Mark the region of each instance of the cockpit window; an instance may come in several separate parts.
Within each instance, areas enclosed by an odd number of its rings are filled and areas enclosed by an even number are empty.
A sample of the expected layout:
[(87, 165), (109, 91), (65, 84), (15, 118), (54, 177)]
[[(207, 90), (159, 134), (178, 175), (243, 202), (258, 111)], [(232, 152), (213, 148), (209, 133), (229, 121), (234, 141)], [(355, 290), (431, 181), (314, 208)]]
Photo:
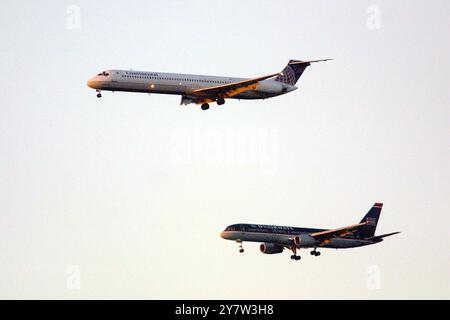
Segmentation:
[(98, 74), (98, 76), (109, 76), (109, 73), (108, 73), (104, 71), (103, 72)]

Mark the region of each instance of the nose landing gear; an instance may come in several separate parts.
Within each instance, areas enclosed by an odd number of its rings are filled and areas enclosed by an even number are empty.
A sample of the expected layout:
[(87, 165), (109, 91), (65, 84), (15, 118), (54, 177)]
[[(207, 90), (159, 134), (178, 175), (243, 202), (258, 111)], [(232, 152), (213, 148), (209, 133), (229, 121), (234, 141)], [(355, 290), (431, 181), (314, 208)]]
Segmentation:
[(97, 94), (97, 98), (101, 98), (102, 96), (100, 90), (96, 90)]
[(242, 244), (242, 241), (237, 241), (237, 242), (239, 245), (239, 253), (243, 253), (244, 251)]
[(201, 105), (201, 109), (204, 110), (208, 110), (209, 108), (209, 104), (208, 103), (204, 103)]

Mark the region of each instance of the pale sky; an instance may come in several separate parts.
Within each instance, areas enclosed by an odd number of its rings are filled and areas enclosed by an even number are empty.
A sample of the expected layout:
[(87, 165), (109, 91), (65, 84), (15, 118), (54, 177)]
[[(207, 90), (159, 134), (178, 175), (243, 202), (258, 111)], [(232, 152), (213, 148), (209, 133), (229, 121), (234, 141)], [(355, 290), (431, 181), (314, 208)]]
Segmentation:
[[(260, 1), (137, 1), (118, 3), (107, 1), (3, 1), (1, 10), (0, 91), (0, 298), (40, 298), (83, 299), (102, 298), (148, 299), (332, 299), (450, 298), (449, 216), (450, 212), (450, 93), (449, 1)], [(195, 105), (179, 106), (180, 96), (104, 92), (100, 100), (85, 82), (101, 70), (111, 68), (250, 77), (281, 71), (289, 59), (313, 59), (332, 58), (336, 60), (310, 65), (299, 81), (299, 91), (264, 101), (229, 101), (222, 107), (213, 106), (205, 112)], [(261, 255), (257, 243), (244, 243), (246, 252), (239, 255), (237, 244), (220, 238), (219, 233), (228, 225), (241, 222), (329, 228), (358, 223), (375, 201), (385, 203), (376, 233), (403, 232), (373, 246), (339, 251), (323, 249), (321, 257), (312, 257), (307, 250), (301, 250), (302, 261), (291, 261), (289, 252), (277, 255)]]

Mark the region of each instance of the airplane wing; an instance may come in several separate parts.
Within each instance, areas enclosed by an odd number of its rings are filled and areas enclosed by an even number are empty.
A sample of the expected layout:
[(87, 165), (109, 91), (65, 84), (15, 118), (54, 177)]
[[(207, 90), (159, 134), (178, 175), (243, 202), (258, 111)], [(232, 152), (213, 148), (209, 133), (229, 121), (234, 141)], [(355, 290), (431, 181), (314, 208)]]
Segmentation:
[(357, 224), (340, 228), (327, 230), (313, 233), (309, 235), (316, 239), (324, 241), (328, 240), (332, 238), (338, 238), (346, 236), (351, 234), (359, 228), (367, 224), (367, 222), (364, 222)]
[(277, 76), (280, 73), (276, 73), (264, 76), (240, 81), (223, 85), (216, 86), (194, 90), (191, 95), (198, 97), (205, 98), (213, 98), (219, 97), (228, 98), (243, 92), (256, 89), (258, 82), (264, 80)]

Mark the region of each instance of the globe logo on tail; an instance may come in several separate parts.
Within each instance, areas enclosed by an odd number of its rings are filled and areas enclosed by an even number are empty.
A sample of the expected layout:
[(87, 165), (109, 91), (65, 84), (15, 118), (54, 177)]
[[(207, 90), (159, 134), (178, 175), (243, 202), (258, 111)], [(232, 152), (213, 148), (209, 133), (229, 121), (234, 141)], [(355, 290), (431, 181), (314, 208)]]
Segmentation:
[(292, 67), (288, 65), (288, 66), (285, 67), (280, 76), (278, 76), (275, 80), (280, 82), (285, 83), (292, 85), (295, 85), (297, 78), (296, 80), (295, 72)]

